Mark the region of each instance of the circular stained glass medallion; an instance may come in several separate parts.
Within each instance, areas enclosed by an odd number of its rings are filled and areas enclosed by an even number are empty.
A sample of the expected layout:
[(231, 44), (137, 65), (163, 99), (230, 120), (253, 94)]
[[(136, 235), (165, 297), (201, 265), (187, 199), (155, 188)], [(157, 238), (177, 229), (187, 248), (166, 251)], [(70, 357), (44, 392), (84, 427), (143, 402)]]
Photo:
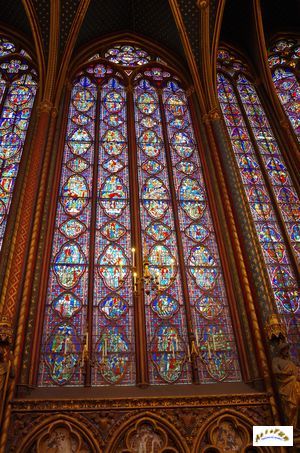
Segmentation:
[(157, 108), (157, 102), (153, 96), (149, 93), (143, 93), (138, 97), (137, 102), (137, 106), (141, 113), (148, 115), (151, 115)]
[(8, 159), (17, 154), (19, 151), (21, 147), (22, 143), (20, 138), (17, 134), (11, 133), (13, 134), (7, 134), (1, 137), (0, 138), (0, 158), (3, 159)]
[(30, 100), (32, 96), (32, 92), (31, 91), (28, 87), (24, 86), (19, 86), (21, 87), (15, 87), (10, 91), (9, 95), (9, 99), (12, 104), (20, 105), (24, 105), (25, 104)]
[(124, 99), (121, 94), (115, 91), (111, 91), (104, 97), (103, 102), (106, 109), (111, 113), (115, 113), (120, 112), (124, 104)]
[(166, 107), (169, 112), (175, 116), (182, 116), (185, 114), (187, 107), (185, 101), (179, 96), (175, 94), (169, 96), (166, 102)]
[(89, 111), (92, 106), (93, 106), (95, 99), (93, 95), (90, 90), (86, 89), (80, 89), (82, 90), (76, 92), (73, 96), (72, 102), (74, 106), (77, 110), (81, 112), (85, 112)]

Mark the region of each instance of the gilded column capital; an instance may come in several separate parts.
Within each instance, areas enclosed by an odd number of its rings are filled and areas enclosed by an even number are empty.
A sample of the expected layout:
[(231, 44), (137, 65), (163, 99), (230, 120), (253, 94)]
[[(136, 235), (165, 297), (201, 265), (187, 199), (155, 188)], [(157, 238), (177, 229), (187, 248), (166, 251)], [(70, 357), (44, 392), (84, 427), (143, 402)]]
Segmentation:
[(217, 107), (215, 107), (207, 113), (202, 116), (202, 119), (204, 123), (207, 123), (212, 121), (216, 121), (221, 119), (221, 113), (219, 108)]
[(209, 4), (209, 1), (207, 0), (196, 0), (196, 4), (198, 8), (203, 10), (207, 8)]
[(195, 89), (193, 85), (192, 85), (188, 87), (185, 91), (187, 97), (190, 97), (195, 91)]
[(265, 329), (268, 340), (281, 339), (285, 339), (287, 335), (286, 327), (284, 323), (279, 318), (278, 314), (273, 313), (269, 318), (268, 321), (265, 326)]
[(54, 107), (53, 107), (51, 111), (51, 116), (52, 118), (56, 118), (58, 114), (58, 109)]
[(53, 105), (51, 101), (47, 100), (42, 100), (38, 106), (38, 112), (41, 113), (50, 113), (52, 111), (53, 107)]
[(289, 121), (285, 118), (282, 118), (280, 121), (280, 123), (281, 127), (288, 130), (290, 129), (290, 125)]
[(12, 323), (10, 318), (4, 315), (0, 315), (0, 344), (12, 344), (13, 340), (13, 332)]
[(125, 89), (128, 94), (134, 93), (133, 92), (133, 86), (130, 84), (128, 84)]

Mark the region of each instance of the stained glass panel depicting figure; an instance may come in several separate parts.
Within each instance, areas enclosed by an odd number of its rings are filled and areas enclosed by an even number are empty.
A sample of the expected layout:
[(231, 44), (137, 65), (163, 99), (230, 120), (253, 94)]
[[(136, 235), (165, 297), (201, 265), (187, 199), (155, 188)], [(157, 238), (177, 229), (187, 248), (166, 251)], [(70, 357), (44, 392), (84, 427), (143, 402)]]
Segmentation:
[(135, 365), (134, 344), (135, 340), (132, 286), (131, 251), (130, 193), (129, 189), (128, 156), (126, 91), (122, 83), (116, 79), (112, 78), (102, 87), (101, 96), (99, 122), (99, 134), (100, 138), (98, 157), (97, 202), (95, 252), (95, 285), (94, 290), (93, 327), (96, 355), (99, 366), (93, 376), (93, 384), (98, 385), (117, 384), (135, 384)]
[(186, 383), (191, 381), (189, 366), (186, 362), (187, 354), (187, 339), (186, 318), (178, 268), (178, 254), (169, 179), (167, 165), (162, 126), (161, 111), (157, 92), (154, 86), (148, 81), (143, 79), (137, 85), (134, 96), (139, 180), (140, 192), (140, 210), (144, 259), (149, 263), (149, 272), (159, 288), (159, 293), (146, 295), (145, 299), (146, 311), (146, 331), (147, 335), (150, 378), (151, 383)]
[(167, 130), (170, 146), (174, 182), (186, 273), (195, 340), (201, 350), (201, 359), (197, 362), (200, 383), (205, 383), (219, 381), (236, 381), (240, 379), (239, 365), (233, 330), (231, 322), (227, 298), (217, 244), (211, 217), (202, 169), (189, 110), (189, 104), (185, 93), (175, 81), (170, 81), (163, 92), (163, 100), (167, 124)]
[[(23, 57), (17, 58), (16, 53), (22, 53), (17, 45), (5, 38), (0, 38), (0, 248), (1, 248), (5, 232), (14, 190), (16, 180), (23, 152), (26, 137), (37, 88), (36, 71), (32, 69), (28, 59)], [(11, 52), (15, 55), (10, 57)]]
[[(220, 259), (187, 98), (176, 76), (172, 76), (170, 70), (142, 48), (132, 45), (117, 45), (93, 55), (74, 77), (71, 91), (51, 250), (49, 279), (47, 289), (38, 382), (42, 386), (82, 386), (135, 385), (141, 379), (152, 384), (188, 384), (194, 382), (239, 381), (241, 376)], [(197, 362), (197, 377), (192, 368), (191, 353), (194, 339), (198, 345), (201, 356)], [(134, 69), (146, 65), (138, 74)], [(141, 336), (146, 337), (146, 347), (143, 342)], [(145, 326), (142, 320), (145, 313)]]
[(269, 58), (269, 64), (272, 72), (272, 76), (275, 88), (284, 109), (289, 119), (299, 141), (300, 141), (300, 87), (298, 71), (300, 56), (300, 43), (293, 39), (281, 39), (272, 46)]
[[(249, 204), (257, 234), (261, 246), (278, 310), (285, 321), (287, 328), (289, 340), (292, 345), (292, 354), (296, 357), (299, 332), (298, 318), (299, 314), (299, 290), (296, 277), (282, 224), (279, 219), (269, 186), (273, 187), (274, 195), (277, 199), (278, 207), (282, 209), (283, 220), (286, 221), (286, 227), (296, 251), (298, 246), (297, 237), (292, 237), (295, 220), (293, 209), (294, 203), (290, 204), (291, 212), (285, 215), (288, 199), (285, 199), (285, 204), (283, 208), (283, 194), (287, 193), (293, 200), (294, 191), (291, 180), (284, 163), (277, 143), (254, 87), (242, 73), (237, 78), (237, 89), (240, 95), (240, 104), (232, 82), (225, 74), (220, 72), (217, 77), (219, 99), (244, 188)], [(251, 139), (245, 120), (246, 115), (255, 139), (255, 144)], [(245, 115), (243, 116), (243, 106)]]
[(40, 385), (47, 386), (68, 384), (77, 385), (84, 384), (83, 368), (79, 367), (86, 328), (86, 321), (88, 309), (88, 290), (91, 219), (91, 209), (93, 189), (93, 169), (97, 91), (97, 87), (88, 77), (82, 76), (74, 85), (71, 93), (66, 138), (57, 207), (47, 294), (42, 344), (40, 370), (39, 377)]

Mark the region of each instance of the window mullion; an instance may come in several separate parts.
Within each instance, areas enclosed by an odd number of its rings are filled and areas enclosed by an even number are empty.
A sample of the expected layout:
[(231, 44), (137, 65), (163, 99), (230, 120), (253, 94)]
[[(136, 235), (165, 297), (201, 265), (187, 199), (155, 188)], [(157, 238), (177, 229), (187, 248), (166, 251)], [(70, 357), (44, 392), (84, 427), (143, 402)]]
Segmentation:
[[(101, 87), (98, 85), (96, 107), (95, 128), (94, 135), (95, 133), (93, 166), (92, 182), (91, 205), (90, 235), (89, 248), (89, 257), (88, 264), (89, 268), (88, 287), (87, 319), (86, 332), (90, 341), (88, 341), (88, 357), (93, 359), (93, 350), (94, 346), (93, 337), (93, 305), (94, 295), (95, 251), (96, 229), (97, 201), (97, 195), (98, 167), (100, 139), (100, 118), (101, 96)], [(91, 362), (87, 360), (85, 363), (85, 386), (91, 386)]]
[[(130, 187), (130, 196), (131, 202), (130, 206), (132, 235), (132, 246), (135, 247), (136, 265), (136, 270), (138, 277), (142, 278), (143, 271), (142, 236), (140, 220), (140, 209), (138, 173), (137, 158), (137, 149), (135, 131), (134, 104), (132, 88), (128, 86), (127, 95), (127, 116), (128, 138), (129, 181)], [(141, 386), (149, 384), (147, 353), (146, 327), (145, 306), (145, 295), (143, 290), (133, 292), (134, 312), (135, 338), (136, 366), (136, 383)]]
[(0, 115), (2, 118), (2, 114), (5, 103), (7, 98), (8, 92), (11, 86), (11, 85), (7, 80), (5, 86), (5, 87), (2, 98), (0, 105)]

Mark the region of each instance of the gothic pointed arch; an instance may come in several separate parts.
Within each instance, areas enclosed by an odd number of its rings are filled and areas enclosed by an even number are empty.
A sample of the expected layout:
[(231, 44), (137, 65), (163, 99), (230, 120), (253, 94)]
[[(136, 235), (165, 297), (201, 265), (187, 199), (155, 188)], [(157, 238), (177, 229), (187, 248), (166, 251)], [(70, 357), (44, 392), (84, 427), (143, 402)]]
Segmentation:
[(38, 86), (38, 80), (36, 67), (31, 55), (25, 49), (18, 39), (5, 35), (0, 35), (0, 166), (0, 248), (2, 247), (14, 193), (14, 190), (23, 154), (28, 129), (31, 117)]
[(62, 414), (57, 414), (53, 416), (47, 417), (41, 422), (36, 425), (22, 440), (16, 451), (20, 453), (30, 452), (34, 449), (38, 453), (42, 453), (46, 451), (50, 451), (65, 452), (70, 451), (78, 453), (85, 453), (89, 452), (96, 453), (100, 453), (102, 450), (97, 439), (95, 437), (93, 432), (81, 421), (68, 415)]
[(269, 50), (268, 62), (272, 73), (272, 77), (276, 92), (280, 100), (286, 114), (292, 126), (298, 141), (300, 141), (300, 122), (299, 118), (300, 104), (300, 79), (299, 75), (300, 67), (300, 40), (296, 38), (286, 36), (279, 39), (274, 40)]
[(137, 447), (142, 447), (147, 451), (157, 451), (160, 453), (173, 453), (177, 452), (183, 453), (188, 451), (187, 442), (175, 426), (169, 421), (157, 414), (148, 411), (140, 413), (138, 416), (134, 415), (125, 421), (120, 420), (108, 446), (108, 451), (117, 451), (129, 453), (133, 453), (137, 451)]
[[(240, 370), (225, 281), (199, 151), (199, 139), (195, 130), (191, 103), (186, 90), (186, 81), (161, 57), (142, 45), (121, 42), (105, 47), (101, 46), (75, 69), (70, 94), (68, 116), (56, 210), (48, 286), (45, 298), (45, 312), (38, 382), (41, 386), (90, 384), (101, 386), (118, 384), (127, 385), (144, 382), (164, 384), (202, 382), (240, 381)], [(197, 360), (193, 355), (195, 346), (201, 351)]]
[(284, 321), (286, 326), (288, 338), (292, 345), (293, 356), (297, 359), (297, 348), (299, 332), (299, 288), (297, 284), (299, 256), (299, 197), (297, 191), (297, 185), (286, 164), (275, 133), (266, 114), (263, 102), (255, 85), (254, 78), (246, 62), (236, 53), (224, 47), (218, 51), (218, 71), (217, 78), (218, 96), (224, 119), (230, 139), (240, 177), (250, 208), (254, 225), (261, 248), (278, 312)]
[[(246, 453), (249, 451), (259, 453), (263, 451), (260, 447), (253, 447), (252, 443), (252, 430), (256, 422), (247, 415), (242, 414), (232, 409), (222, 409), (217, 411), (203, 423), (193, 446), (192, 452), (195, 453), (202, 451), (205, 453), (219, 453), (227, 451), (231, 452), (235, 451), (241, 453)], [(271, 453), (276, 449), (272, 447), (263, 447), (264, 451)]]

